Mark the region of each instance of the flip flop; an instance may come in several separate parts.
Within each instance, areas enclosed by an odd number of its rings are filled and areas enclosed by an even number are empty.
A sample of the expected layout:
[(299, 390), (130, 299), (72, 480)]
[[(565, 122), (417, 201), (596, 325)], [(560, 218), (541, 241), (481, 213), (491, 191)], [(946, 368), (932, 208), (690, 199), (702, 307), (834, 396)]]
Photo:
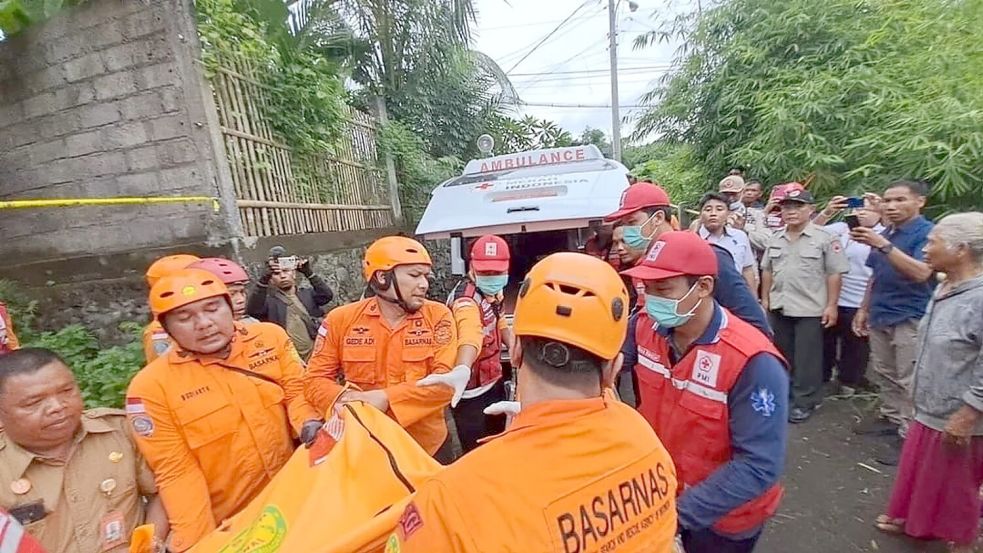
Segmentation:
[(876, 518), (874, 526), (881, 531), (890, 534), (904, 534), (904, 527), (905, 519), (893, 519), (886, 515), (881, 515)]

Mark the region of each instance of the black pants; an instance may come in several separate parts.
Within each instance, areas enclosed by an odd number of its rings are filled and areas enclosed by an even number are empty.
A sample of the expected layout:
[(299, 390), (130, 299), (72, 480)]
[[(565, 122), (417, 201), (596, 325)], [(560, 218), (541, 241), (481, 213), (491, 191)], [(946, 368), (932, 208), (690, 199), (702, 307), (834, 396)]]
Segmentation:
[(466, 453), (476, 448), (481, 438), (500, 433), (505, 430), (506, 417), (502, 415), (485, 415), (483, 412), (485, 408), (494, 403), (506, 400), (504, 375), (493, 387), (483, 394), (477, 397), (469, 399), (462, 399), (452, 411), (462, 449)]
[(812, 409), (818, 407), (823, 399), (823, 330), (820, 317), (787, 317), (776, 311), (771, 311), (768, 316), (774, 332), (774, 342), (792, 367), (791, 403), (793, 408)]
[(681, 536), (686, 553), (750, 553), (754, 548), (760, 536), (760, 531), (757, 535), (741, 540), (734, 540), (718, 535), (708, 529), (696, 531), (683, 530)]
[(866, 383), (865, 373), (868, 364), (870, 351), (867, 338), (857, 336), (852, 330), (852, 322), (858, 309), (840, 306), (838, 310), (838, 318), (837, 323), (833, 328), (824, 329), (824, 381), (831, 381), (834, 365), (837, 370), (837, 378), (840, 383), (850, 386), (858, 386)]

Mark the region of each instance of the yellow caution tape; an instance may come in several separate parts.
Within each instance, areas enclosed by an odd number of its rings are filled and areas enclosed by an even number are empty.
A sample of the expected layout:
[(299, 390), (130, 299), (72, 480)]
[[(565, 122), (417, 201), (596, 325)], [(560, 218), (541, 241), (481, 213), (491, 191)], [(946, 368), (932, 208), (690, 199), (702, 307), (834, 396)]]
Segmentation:
[(175, 196), (173, 197), (133, 197), (109, 198), (46, 199), (0, 201), (0, 209), (46, 208), (57, 207), (123, 205), (136, 205), (174, 203), (189, 203), (210, 202), (214, 211), (218, 213), (220, 209), (219, 198), (203, 196)]

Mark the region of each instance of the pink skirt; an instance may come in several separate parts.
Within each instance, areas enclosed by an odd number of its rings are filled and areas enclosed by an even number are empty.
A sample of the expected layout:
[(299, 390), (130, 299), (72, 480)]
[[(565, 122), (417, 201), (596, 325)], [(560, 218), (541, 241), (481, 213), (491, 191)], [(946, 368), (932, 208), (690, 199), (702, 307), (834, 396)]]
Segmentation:
[(941, 540), (959, 545), (971, 545), (977, 540), (981, 509), (980, 488), (983, 483), (983, 437), (974, 437), (968, 446), (958, 447), (943, 441), (943, 434), (913, 421), (907, 434), (888, 508), (887, 515), (894, 519), (904, 519), (904, 533), (915, 538)]

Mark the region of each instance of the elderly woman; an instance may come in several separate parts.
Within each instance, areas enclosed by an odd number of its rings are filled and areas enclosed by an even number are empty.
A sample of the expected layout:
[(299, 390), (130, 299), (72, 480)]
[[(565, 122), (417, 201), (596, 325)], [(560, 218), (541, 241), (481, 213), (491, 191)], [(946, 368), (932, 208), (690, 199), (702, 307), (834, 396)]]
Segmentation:
[(919, 326), (918, 348), (913, 388), (916, 415), (907, 436), (887, 513), (877, 519), (877, 527), (886, 532), (903, 533), (913, 537), (947, 541), (952, 553), (971, 553), (978, 533), (980, 513), (979, 489), (983, 481), (983, 213), (973, 212), (947, 216), (933, 229), (924, 248), (926, 262), (935, 270), (946, 273), (946, 278), (936, 291)]

